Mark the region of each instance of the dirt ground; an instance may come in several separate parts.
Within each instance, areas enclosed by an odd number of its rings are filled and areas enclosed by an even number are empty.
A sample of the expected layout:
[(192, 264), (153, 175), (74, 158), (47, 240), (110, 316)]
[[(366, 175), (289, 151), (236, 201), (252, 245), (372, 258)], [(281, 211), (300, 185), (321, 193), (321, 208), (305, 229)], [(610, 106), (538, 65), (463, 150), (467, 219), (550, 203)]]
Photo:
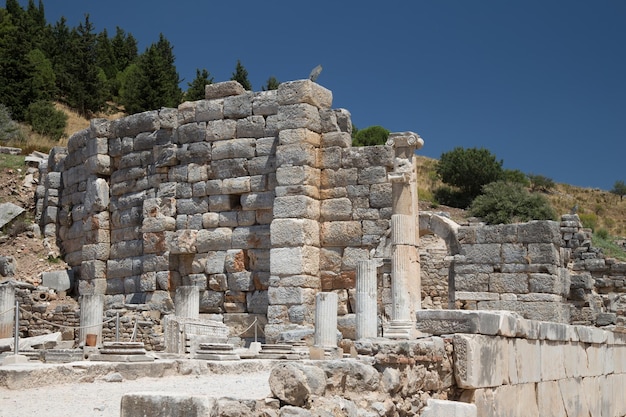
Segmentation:
[(122, 378), (120, 374), (113, 372), (90, 381), (47, 385), (34, 388), (26, 388), (14, 389), (0, 388), (0, 417), (83, 417), (87, 416), (100, 417), (120, 417), (121, 397), (126, 393), (141, 392), (157, 392), (173, 394), (204, 395), (214, 398), (228, 397), (242, 399), (263, 399), (271, 395), (268, 381), (270, 370), (256, 370), (251, 372), (227, 373), (214, 373), (190, 375), (164, 376), (156, 378), (144, 377), (131, 380)]

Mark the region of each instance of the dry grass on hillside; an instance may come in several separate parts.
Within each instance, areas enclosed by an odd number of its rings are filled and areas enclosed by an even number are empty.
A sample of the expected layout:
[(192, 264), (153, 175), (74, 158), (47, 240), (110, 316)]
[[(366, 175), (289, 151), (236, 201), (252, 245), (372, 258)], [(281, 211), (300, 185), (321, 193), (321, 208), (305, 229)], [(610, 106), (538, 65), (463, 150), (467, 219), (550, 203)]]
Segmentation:
[[(570, 213), (574, 207), (585, 225), (596, 230), (605, 229), (613, 236), (626, 237), (626, 200), (622, 201), (618, 196), (604, 190), (578, 187), (566, 184), (557, 183), (555, 187), (545, 194), (558, 215)], [(442, 185), (434, 173), (435, 165), (437, 160), (417, 155), (418, 175), (418, 185), (421, 202), (431, 201), (433, 190)]]

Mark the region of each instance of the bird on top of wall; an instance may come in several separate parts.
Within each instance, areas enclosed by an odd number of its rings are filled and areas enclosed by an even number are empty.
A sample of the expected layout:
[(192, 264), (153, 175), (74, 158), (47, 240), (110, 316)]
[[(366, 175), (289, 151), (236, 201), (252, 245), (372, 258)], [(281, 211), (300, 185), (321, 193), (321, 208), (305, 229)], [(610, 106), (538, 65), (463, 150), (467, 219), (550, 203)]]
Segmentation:
[(317, 65), (311, 72), (309, 76), (309, 79), (314, 82), (315, 82), (322, 71), (322, 69), (323, 69), (321, 65)]

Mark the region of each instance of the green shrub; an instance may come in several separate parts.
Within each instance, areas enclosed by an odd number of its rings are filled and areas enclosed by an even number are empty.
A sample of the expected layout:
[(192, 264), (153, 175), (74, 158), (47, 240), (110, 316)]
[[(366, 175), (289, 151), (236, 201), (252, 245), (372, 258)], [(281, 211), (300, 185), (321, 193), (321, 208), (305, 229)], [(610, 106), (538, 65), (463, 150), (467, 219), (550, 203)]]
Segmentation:
[(598, 223), (598, 218), (596, 214), (594, 213), (580, 213), (579, 216), (581, 222), (584, 228), (587, 228), (592, 230), (593, 232), (596, 228)]
[(469, 206), (471, 202), (471, 198), (466, 194), (460, 191), (447, 186), (442, 186), (434, 190), (434, 199), (440, 204), (452, 207), (461, 208), (465, 208)]
[(3, 104), (0, 104), (0, 142), (6, 143), (13, 142), (22, 142), (26, 140), (26, 136), (20, 128), (19, 124), (12, 119), (10, 110)]
[(34, 131), (43, 135), (49, 136), (55, 140), (59, 140), (63, 135), (68, 116), (61, 111), (57, 110), (51, 102), (43, 100), (41, 100), (30, 104), (27, 111), (27, 120), (31, 125)]
[(471, 205), (470, 210), (471, 215), (482, 218), (487, 224), (506, 224), (516, 222), (523, 222), (533, 220), (553, 220), (556, 216), (549, 202), (544, 196), (534, 193), (529, 193), (520, 183), (511, 183), (503, 181), (497, 181), (483, 187), (483, 194), (475, 198)]
[(595, 233), (597, 237), (601, 239), (606, 240), (609, 236), (608, 230), (603, 228), (599, 228)]

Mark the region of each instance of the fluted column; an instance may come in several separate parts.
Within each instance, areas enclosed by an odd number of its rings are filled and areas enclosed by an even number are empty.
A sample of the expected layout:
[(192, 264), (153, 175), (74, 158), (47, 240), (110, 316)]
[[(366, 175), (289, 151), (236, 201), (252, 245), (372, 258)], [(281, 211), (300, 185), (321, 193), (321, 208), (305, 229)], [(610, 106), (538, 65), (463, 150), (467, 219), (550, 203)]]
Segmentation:
[(181, 286), (176, 289), (175, 300), (175, 314), (177, 317), (184, 318), (199, 319), (199, 301), (200, 303), (199, 287), (195, 286)]
[(95, 294), (91, 295), (82, 295), (80, 302), (80, 344), (85, 344), (88, 333), (96, 335), (96, 342), (98, 346), (102, 346), (102, 327), (104, 307), (104, 295), (100, 294)]
[(338, 297), (336, 293), (326, 292), (321, 292), (316, 295), (315, 328), (314, 341), (315, 347), (326, 348), (337, 348), (337, 313)]
[(13, 285), (2, 285), (0, 288), (0, 339), (12, 337), (13, 333), (15, 314), (15, 290)]
[(389, 173), (388, 177), (392, 185), (392, 208), (393, 212), (391, 221), (392, 271), (391, 283), (392, 287), (392, 316), (389, 324), (385, 331), (385, 337), (407, 339), (412, 338), (415, 333), (415, 311), (421, 308), (421, 285), (418, 248), (419, 237), (418, 206), (416, 172), (414, 152), (423, 146), (423, 140), (415, 133), (411, 132), (391, 133), (387, 146), (393, 146), (395, 155), (393, 172)]
[(378, 336), (377, 315), (377, 271), (378, 263), (373, 260), (358, 261), (356, 273), (356, 336), (357, 340), (365, 338), (374, 338)]

